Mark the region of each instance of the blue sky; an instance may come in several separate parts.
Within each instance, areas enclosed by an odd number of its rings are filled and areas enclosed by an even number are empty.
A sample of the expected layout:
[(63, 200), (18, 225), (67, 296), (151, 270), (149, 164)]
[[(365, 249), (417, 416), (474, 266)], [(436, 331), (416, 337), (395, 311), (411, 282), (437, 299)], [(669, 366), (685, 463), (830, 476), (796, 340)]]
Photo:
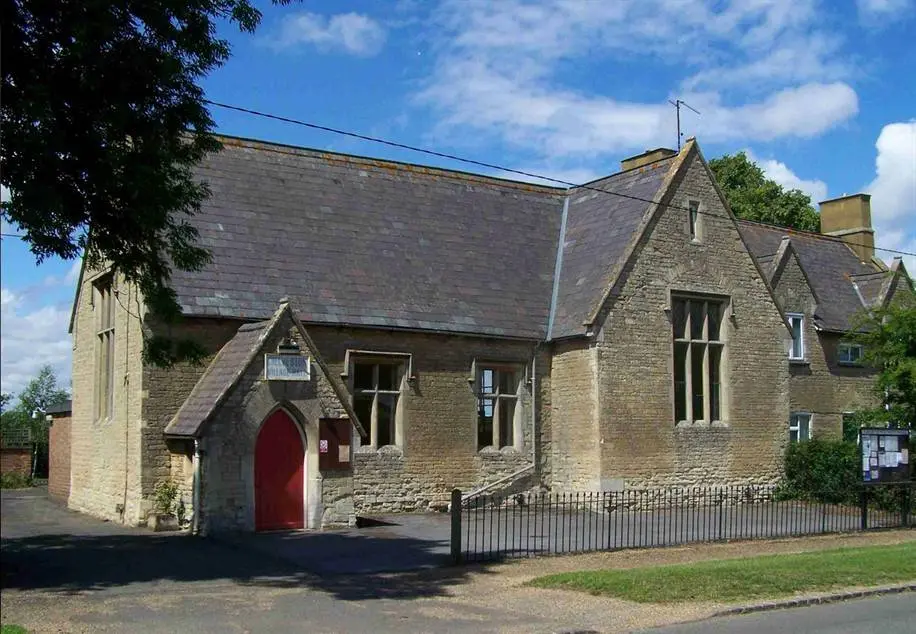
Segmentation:
[[(360, 2), (307, 0), (284, 8), (263, 3), (264, 20), (256, 35), (240, 34), (228, 23), (220, 30), (233, 44), (233, 59), (205, 81), (206, 94), (213, 100), (359, 132), (577, 182), (615, 172), (620, 159), (652, 147), (676, 144), (674, 113), (667, 100), (681, 97), (703, 114), (681, 113), (684, 132), (698, 139), (707, 158), (746, 149), (778, 182), (805, 190), (816, 200), (862, 191), (870, 191), (878, 245), (916, 252), (916, 87), (915, 0), (499, 0)], [(18, 391), (43, 363), (52, 363), (66, 385), (70, 374), (67, 326), (77, 270), (71, 262), (50, 261), (38, 266), (18, 239), (3, 238), (2, 245), (2, 391)], [(220, 132), (324, 149), (465, 169), (469, 166), (214, 108), (214, 116)], [(915, 258), (907, 258), (909, 271), (916, 271)]]

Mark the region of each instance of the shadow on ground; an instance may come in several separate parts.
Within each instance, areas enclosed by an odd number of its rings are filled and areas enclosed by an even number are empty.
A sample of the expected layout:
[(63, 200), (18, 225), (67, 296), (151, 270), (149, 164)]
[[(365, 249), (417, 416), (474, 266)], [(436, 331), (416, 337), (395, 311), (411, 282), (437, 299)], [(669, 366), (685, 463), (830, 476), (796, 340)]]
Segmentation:
[[(50, 534), (4, 539), (0, 548), (2, 588), (70, 593), (101, 590), (138, 584), (178, 582), (226, 582), (278, 588), (306, 587), (326, 591), (343, 600), (432, 597), (444, 594), (449, 586), (463, 583), (471, 570), (480, 571), (480, 567), (443, 567), (392, 573), (366, 564), (360, 553), (382, 552), (394, 562), (433, 561), (427, 550), (437, 548), (435, 543), (417, 539), (367, 536), (339, 533), (270, 536), (254, 549), (250, 544), (234, 543), (184, 535), (138, 534), (94, 535)], [(295, 541), (295, 548), (310, 553), (311, 565), (270, 554), (270, 544), (285, 539)], [(345, 557), (350, 552), (356, 559)]]

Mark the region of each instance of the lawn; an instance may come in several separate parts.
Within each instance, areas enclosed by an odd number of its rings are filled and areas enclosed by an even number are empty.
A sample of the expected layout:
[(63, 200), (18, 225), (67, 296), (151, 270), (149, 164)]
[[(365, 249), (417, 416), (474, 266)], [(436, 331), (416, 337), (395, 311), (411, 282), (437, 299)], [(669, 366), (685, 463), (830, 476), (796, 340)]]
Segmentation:
[(534, 579), (529, 584), (537, 587), (570, 589), (646, 603), (670, 603), (692, 601), (712, 601), (725, 602), (785, 596), (805, 591), (823, 591), (841, 587), (870, 586), (916, 580), (916, 541), (907, 544), (842, 549), (796, 554), (772, 555), (749, 558), (622, 570), (596, 570), (557, 574)]
[(0, 627), (0, 634), (28, 634), (28, 631), (24, 628), (17, 625), (5, 624)]

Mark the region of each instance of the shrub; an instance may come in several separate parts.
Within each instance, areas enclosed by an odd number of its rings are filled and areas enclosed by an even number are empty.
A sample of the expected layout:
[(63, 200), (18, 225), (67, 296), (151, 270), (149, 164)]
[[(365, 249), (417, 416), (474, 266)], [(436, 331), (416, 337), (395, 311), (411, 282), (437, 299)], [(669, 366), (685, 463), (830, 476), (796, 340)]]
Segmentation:
[(155, 501), (156, 511), (161, 514), (172, 515), (175, 509), (175, 501), (178, 495), (178, 489), (177, 485), (171, 482), (165, 481), (160, 483), (156, 486), (155, 493)]
[(18, 489), (31, 487), (33, 484), (31, 477), (23, 474), (12, 472), (0, 474), (0, 488), (5, 489)]
[(810, 441), (790, 444), (786, 452), (785, 461), (785, 479), (780, 488), (781, 495), (785, 497), (808, 499), (830, 503), (855, 503), (858, 498), (859, 485), (861, 481), (860, 467), (861, 459), (857, 445), (849, 442), (814, 439)]

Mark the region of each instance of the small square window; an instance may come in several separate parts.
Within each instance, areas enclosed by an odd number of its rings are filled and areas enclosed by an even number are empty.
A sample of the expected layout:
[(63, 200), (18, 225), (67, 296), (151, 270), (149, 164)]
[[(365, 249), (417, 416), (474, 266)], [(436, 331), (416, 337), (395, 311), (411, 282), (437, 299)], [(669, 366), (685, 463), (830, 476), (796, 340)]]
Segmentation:
[(838, 359), (840, 364), (849, 365), (861, 365), (863, 357), (864, 349), (862, 345), (843, 342), (839, 344), (838, 353)]

